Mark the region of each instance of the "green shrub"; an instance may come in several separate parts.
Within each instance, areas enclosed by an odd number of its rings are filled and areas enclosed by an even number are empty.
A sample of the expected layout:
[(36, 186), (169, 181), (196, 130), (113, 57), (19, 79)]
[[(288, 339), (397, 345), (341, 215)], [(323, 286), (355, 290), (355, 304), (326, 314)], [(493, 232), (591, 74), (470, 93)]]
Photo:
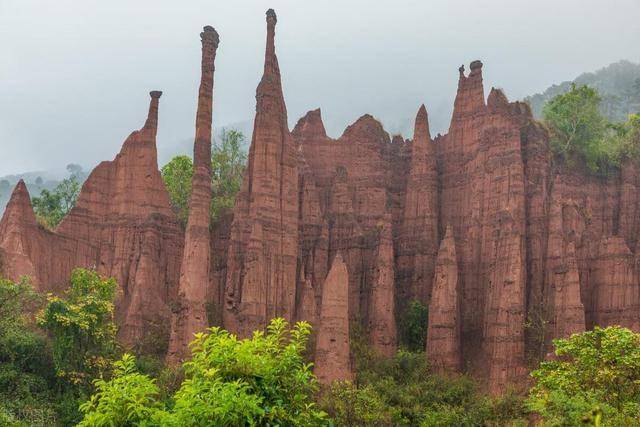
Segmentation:
[(73, 271), (71, 277), (71, 286), (64, 297), (49, 295), (47, 305), (38, 318), (38, 324), (51, 335), (53, 346), (53, 357), (57, 375), (70, 384), (88, 388), (94, 378), (101, 377), (110, 367), (116, 351), (116, 327), (114, 321), (114, 303), (117, 287), (115, 280), (104, 278), (94, 271), (78, 268)]
[(400, 327), (401, 333), (400, 340), (400, 344), (405, 347), (410, 351), (417, 352), (425, 351), (428, 322), (428, 307), (420, 301), (413, 299), (408, 305), (402, 318)]
[(192, 345), (192, 359), (183, 364), (184, 379), (172, 398), (164, 401), (154, 380), (138, 372), (133, 357), (126, 354), (117, 364), (114, 377), (110, 381), (96, 380), (97, 393), (81, 406), (84, 414), (83, 425), (101, 425), (108, 422), (115, 426), (137, 425), (184, 426), (218, 425), (223, 426), (268, 425), (314, 426), (328, 424), (325, 413), (317, 409), (312, 399), (318, 388), (315, 378), (303, 357), (310, 329), (307, 323), (297, 323), (291, 331), (283, 319), (274, 319), (267, 329), (267, 333), (255, 332), (252, 338), (241, 340), (219, 328), (211, 328), (208, 333), (198, 333)]
[(596, 90), (588, 86), (577, 86), (573, 84), (569, 92), (558, 95), (549, 101), (543, 108), (544, 121), (550, 131), (550, 146), (555, 158), (570, 165), (577, 162), (584, 162), (590, 171), (602, 175), (607, 175), (619, 169), (623, 161), (627, 159), (640, 159), (640, 140), (639, 136), (640, 122), (637, 115), (632, 115), (626, 123), (611, 123), (600, 113), (599, 108), (601, 98)]
[(392, 359), (384, 359), (377, 356), (360, 343), (355, 350), (357, 370), (355, 383), (336, 383), (323, 393), (320, 402), (323, 408), (331, 415), (338, 425), (353, 425), (376, 426), (379, 420), (383, 425), (408, 426), (469, 426), (502, 425), (517, 423), (524, 423), (525, 410), (522, 397), (509, 393), (500, 398), (490, 398), (483, 395), (478, 389), (475, 382), (465, 376), (444, 377), (431, 372), (423, 352), (417, 353), (400, 350)]
[(530, 409), (538, 413), (551, 425), (576, 425), (584, 421), (594, 423), (596, 417), (600, 417), (605, 425), (640, 425), (638, 414), (640, 414), (640, 335), (625, 328), (617, 327), (600, 328), (596, 326), (594, 330), (574, 335), (567, 339), (554, 340), (555, 352), (558, 359), (542, 362), (539, 368), (530, 373), (536, 382), (535, 386), (531, 389), (527, 404)]

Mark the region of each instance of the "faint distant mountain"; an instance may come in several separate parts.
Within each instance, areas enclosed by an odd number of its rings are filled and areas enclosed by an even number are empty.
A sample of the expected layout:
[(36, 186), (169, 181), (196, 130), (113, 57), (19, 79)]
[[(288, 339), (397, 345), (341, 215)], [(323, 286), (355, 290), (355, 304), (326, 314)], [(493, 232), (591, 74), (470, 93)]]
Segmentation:
[[(0, 176), (0, 216), (1, 216), (10, 198), (12, 191), (19, 180), (23, 179), (32, 198), (40, 195), (41, 191), (45, 189), (51, 191), (60, 183), (65, 176), (59, 173), (50, 171), (34, 171), (16, 174)], [(68, 175), (74, 175), (82, 184), (88, 175), (79, 164), (68, 164), (66, 168)]]
[(530, 96), (524, 99), (531, 105), (533, 113), (536, 118), (541, 118), (544, 104), (557, 95), (567, 92), (573, 83), (580, 85), (588, 85), (597, 89), (602, 97), (601, 110), (606, 117), (613, 121), (625, 121), (629, 114), (640, 112), (640, 65), (626, 60), (621, 60), (596, 71), (584, 73), (572, 81), (566, 81), (550, 87), (542, 93)]

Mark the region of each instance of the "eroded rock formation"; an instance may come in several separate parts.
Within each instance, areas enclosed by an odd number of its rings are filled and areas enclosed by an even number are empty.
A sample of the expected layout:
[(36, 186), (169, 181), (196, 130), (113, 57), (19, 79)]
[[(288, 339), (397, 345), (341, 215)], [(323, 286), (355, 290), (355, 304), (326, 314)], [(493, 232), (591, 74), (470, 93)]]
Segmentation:
[(429, 312), (426, 349), (427, 356), (433, 368), (440, 372), (459, 372), (461, 367), (459, 298), (458, 293), (458, 270), (455, 243), (451, 227), (447, 227), (445, 236), (440, 245), (435, 266), (435, 273), (433, 281), (433, 290), (429, 305)]
[(526, 356), (544, 358), (552, 338), (563, 337), (598, 324), (640, 328), (640, 280), (637, 233), (640, 228), (640, 169), (630, 161), (610, 177), (597, 177), (578, 165), (570, 168), (552, 162), (546, 129), (534, 120), (527, 105), (509, 101), (501, 90), (492, 89), (485, 101), (481, 61), (472, 61), (468, 75), (462, 66), (449, 133), (430, 139), (426, 107), (418, 109), (413, 140), (389, 136), (379, 121), (365, 113), (335, 139), (326, 134), (319, 108), (308, 112), (290, 133), (275, 46), (276, 13), (268, 10), (264, 72), (256, 92), (256, 112), (247, 168), (233, 211), (210, 226), (207, 216), (213, 52), (203, 48), (203, 72), (196, 133), (194, 191), (186, 237), (172, 209), (157, 167), (155, 140), (160, 92), (152, 92), (148, 118), (143, 128), (129, 135), (117, 157), (96, 167), (83, 187), (77, 205), (54, 232), (39, 227), (24, 183), (19, 183), (0, 223), (0, 269), (10, 279), (29, 274), (40, 291), (61, 292), (75, 266), (93, 267), (118, 280), (121, 290), (117, 314), (122, 341), (132, 345), (157, 332), (169, 336), (170, 307), (178, 308), (171, 355), (182, 354), (192, 332), (216, 323), (244, 337), (265, 326), (272, 317), (310, 321), (316, 332), (316, 371), (323, 382), (351, 377), (349, 335), (359, 321), (372, 344), (383, 354), (392, 355), (396, 345), (395, 318), (402, 319), (407, 303), (414, 298), (431, 305), (427, 351), (437, 370), (464, 370), (484, 380), (488, 389), (496, 393), (524, 377)]
[(267, 33), (264, 72), (256, 92), (256, 112), (254, 128), (247, 166), (241, 190), (236, 199), (227, 260), (227, 277), (223, 316), (224, 324), (242, 336), (249, 336), (253, 330), (263, 328), (271, 318), (282, 317), (291, 321), (295, 314), (298, 244), (298, 215), (299, 201), (297, 151), (287, 123), (287, 114), (282, 91), (279, 67), (275, 51), (275, 28), (277, 20), (275, 12), (270, 8), (266, 13)]
[(387, 215), (380, 227), (381, 228), (377, 254), (375, 259), (376, 273), (372, 284), (369, 308), (369, 321), (368, 330), (372, 347), (380, 354), (387, 357), (391, 357), (395, 354), (397, 347), (397, 338), (395, 312), (394, 308), (395, 302), (395, 282), (391, 216)]
[(189, 344), (193, 339), (194, 333), (204, 331), (208, 326), (206, 303), (207, 290), (209, 282), (210, 252), (211, 248), (210, 237), (211, 174), (211, 152), (214, 64), (216, 52), (219, 42), (218, 33), (211, 26), (206, 26), (201, 34), (202, 48), (201, 80), (199, 89), (193, 164), (192, 189), (189, 205), (189, 213), (186, 227), (184, 249), (180, 273), (178, 299), (172, 321), (171, 335), (167, 357), (170, 362), (176, 362), (189, 355)]
[(333, 260), (331, 268), (323, 285), (322, 304), (316, 346), (314, 372), (321, 384), (329, 384), (333, 381), (340, 380), (350, 380), (352, 376), (350, 354), (348, 291), (349, 280), (347, 267), (339, 252)]

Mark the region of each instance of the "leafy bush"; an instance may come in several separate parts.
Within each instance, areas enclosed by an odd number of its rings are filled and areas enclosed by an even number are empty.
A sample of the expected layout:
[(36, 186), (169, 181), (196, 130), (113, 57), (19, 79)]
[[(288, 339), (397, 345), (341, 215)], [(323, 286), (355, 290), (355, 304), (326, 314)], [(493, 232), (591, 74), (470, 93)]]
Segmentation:
[(213, 195), (211, 207), (211, 215), (213, 219), (218, 218), (223, 211), (234, 207), (235, 196), (239, 191), (241, 187), (247, 156), (243, 147), (245, 138), (242, 132), (233, 129), (229, 130), (223, 129), (220, 135), (220, 144), (214, 144), (212, 151), (212, 189)]
[(404, 314), (401, 324), (401, 345), (405, 347), (410, 351), (417, 352), (425, 351), (428, 320), (428, 307), (419, 300), (412, 300), (409, 304)]
[(638, 120), (637, 115), (632, 115), (626, 123), (617, 124), (608, 122), (599, 110), (601, 98), (596, 90), (588, 86), (578, 86), (574, 84), (568, 92), (556, 96), (544, 106), (543, 111), (544, 121), (550, 130), (551, 138), (550, 143), (551, 149), (557, 159), (570, 164), (579, 161), (583, 161), (591, 172), (605, 175), (619, 168), (622, 161), (628, 158), (640, 159), (640, 140), (638, 136)]
[(161, 168), (161, 174), (171, 201), (171, 203), (180, 220), (185, 224), (187, 220), (189, 207), (189, 200), (191, 192), (193, 169), (193, 164), (191, 158), (185, 155), (174, 156), (166, 165)]
[(347, 383), (336, 383), (323, 394), (320, 403), (339, 425), (377, 426), (382, 425), (408, 426), (483, 426), (489, 424), (501, 425), (520, 422), (526, 424), (523, 419), (525, 412), (522, 399), (515, 395), (508, 394), (501, 398), (493, 399), (482, 395), (473, 381), (464, 376), (445, 377), (431, 373), (424, 352), (415, 353), (401, 350), (391, 360), (378, 357), (360, 344), (355, 350), (357, 372), (355, 384)]
[(324, 408), (337, 426), (389, 426), (390, 420), (387, 406), (372, 386), (368, 385), (359, 387), (349, 381), (333, 382), (328, 391), (322, 394), (320, 400), (320, 406)]
[(96, 393), (86, 402), (79, 407), (85, 416), (78, 426), (134, 426), (154, 417), (161, 408), (161, 404), (157, 400), (159, 390), (154, 380), (137, 372), (135, 358), (129, 354), (125, 354), (120, 361), (114, 362), (114, 374), (112, 379), (108, 381), (101, 379), (95, 380)]
[(40, 299), (32, 290), (28, 280), (24, 279), (18, 283), (0, 279), (0, 425), (43, 425), (56, 420), (53, 390), (56, 378), (53, 374), (50, 350), (44, 337), (33, 330), (27, 311), (35, 309), (40, 303)]
[(115, 376), (110, 381), (96, 380), (97, 393), (82, 407), (84, 415), (83, 425), (98, 425), (116, 420), (113, 425), (122, 426), (143, 423), (147, 425), (180, 426), (222, 425), (226, 426), (267, 425), (315, 426), (327, 424), (326, 414), (315, 407), (312, 398), (318, 387), (309, 365), (303, 358), (310, 329), (307, 323), (298, 323), (291, 331), (283, 319), (274, 319), (265, 333), (255, 332), (253, 338), (241, 340), (219, 328), (211, 328), (208, 334), (200, 333), (192, 344), (192, 359), (183, 365), (184, 379), (168, 405), (159, 398), (159, 389), (150, 377), (138, 373), (132, 356), (126, 355), (116, 366)]
[(109, 369), (116, 350), (114, 314), (114, 301), (116, 294), (117, 284), (113, 278), (105, 279), (94, 271), (78, 268), (73, 271), (71, 277), (71, 286), (64, 298), (49, 295), (47, 305), (38, 318), (38, 325), (50, 333), (53, 344), (53, 358), (57, 375), (70, 384), (88, 387), (93, 379), (99, 377)]
[(594, 423), (597, 416), (607, 425), (640, 425), (638, 417), (640, 413), (640, 335), (625, 328), (617, 327), (600, 328), (596, 326), (594, 330), (574, 335), (567, 339), (554, 340), (556, 360), (545, 361), (530, 374), (536, 381), (535, 386), (531, 389), (527, 404), (530, 409), (540, 414), (551, 425), (576, 425), (583, 421)]

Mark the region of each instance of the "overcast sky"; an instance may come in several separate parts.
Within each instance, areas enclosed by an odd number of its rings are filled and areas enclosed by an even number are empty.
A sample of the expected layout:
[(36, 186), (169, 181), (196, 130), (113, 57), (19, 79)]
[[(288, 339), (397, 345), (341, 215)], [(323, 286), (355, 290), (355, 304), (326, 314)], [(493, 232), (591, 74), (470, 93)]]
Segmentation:
[(621, 59), (640, 61), (640, 0), (390, 0), (386, 1), (360, 0), (187, 0), (0, 0), (0, 175), (43, 169), (62, 169), (72, 161), (90, 167), (101, 160), (112, 159), (129, 133), (143, 125), (151, 89), (162, 89), (158, 141), (161, 163), (193, 138), (200, 55), (199, 34), (203, 25), (213, 25), (222, 38), (216, 61), (214, 127), (251, 123), (255, 106), (255, 88), (261, 75), (264, 48), (266, 8), (273, 7), (278, 15), (276, 42), (291, 127), (308, 110), (321, 107), (328, 133), (336, 137), (359, 116), (368, 112), (379, 118), (390, 132), (403, 131), (405, 138), (419, 105), (424, 102), (432, 118), (432, 134), (446, 129), (456, 87), (459, 64), (482, 59), (486, 93), (491, 86), (502, 87), (510, 99), (517, 99)]

